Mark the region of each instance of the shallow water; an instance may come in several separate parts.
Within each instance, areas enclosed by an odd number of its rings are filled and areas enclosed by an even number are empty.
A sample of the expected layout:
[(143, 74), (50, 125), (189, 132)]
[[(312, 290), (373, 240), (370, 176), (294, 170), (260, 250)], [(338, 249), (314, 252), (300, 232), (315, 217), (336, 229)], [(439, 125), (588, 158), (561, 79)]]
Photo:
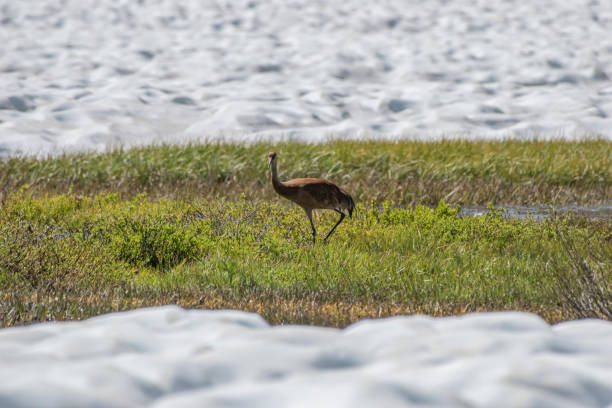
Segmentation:
[[(545, 206), (501, 206), (495, 208), (504, 208), (504, 216), (512, 218), (522, 218), (520, 219), (530, 218), (538, 220), (543, 220), (555, 216), (563, 216), (568, 215), (585, 218), (591, 220), (608, 220), (612, 219), (612, 206), (599, 206), (595, 207), (577, 206), (563, 206), (559, 207)], [(483, 215), (489, 212), (488, 208), (484, 206), (463, 206), (459, 213), (462, 216), (474, 216)]]

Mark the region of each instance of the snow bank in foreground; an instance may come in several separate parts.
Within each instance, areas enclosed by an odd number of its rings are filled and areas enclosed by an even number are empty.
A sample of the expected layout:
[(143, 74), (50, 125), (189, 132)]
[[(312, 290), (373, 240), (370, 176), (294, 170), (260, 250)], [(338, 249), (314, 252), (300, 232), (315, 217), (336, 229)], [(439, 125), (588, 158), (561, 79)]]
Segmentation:
[(323, 141), (328, 137), (411, 137), (425, 139), (441, 136), (498, 138), (502, 136), (580, 137), (599, 134), (612, 139), (612, 2), (607, 0), (574, 1), (560, 0), (516, 1), (464, 0), (379, 0), (367, 3), (357, 0), (36, 0), (35, 5), (28, 1), (0, 0), (0, 155), (22, 152), (53, 152), (69, 149), (100, 149), (114, 145), (131, 145), (155, 142), (218, 139), (250, 141), (260, 139)]
[(235, 311), (189, 311), (169, 306), (106, 315), (80, 322), (43, 324), (0, 330), (0, 404), (3, 408), (22, 407), (306, 407), (400, 407), (404, 406), (537, 407), (593, 407), (612, 406), (612, 323), (594, 320), (575, 321), (550, 326), (537, 316), (523, 313), (488, 313), (446, 318), (415, 316), (362, 321), (343, 330), (302, 326), (271, 327), (258, 315)]

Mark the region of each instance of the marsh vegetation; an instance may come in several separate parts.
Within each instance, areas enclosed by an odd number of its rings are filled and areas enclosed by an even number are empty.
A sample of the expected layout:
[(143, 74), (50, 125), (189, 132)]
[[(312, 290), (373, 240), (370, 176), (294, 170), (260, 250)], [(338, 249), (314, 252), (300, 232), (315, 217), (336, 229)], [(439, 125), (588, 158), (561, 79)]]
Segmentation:
[[(609, 317), (612, 292), (612, 220), (590, 220), (566, 214), (540, 219), (506, 217), (499, 206), (517, 204), (573, 205), (609, 205), (612, 193), (612, 143), (603, 141), (577, 142), (442, 142), (430, 143), (337, 142), (320, 145), (213, 145), (176, 147), (162, 146), (98, 154), (80, 154), (49, 158), (11, 158), (0, 162), (0, 177), (3, 186), (0, 213), (0, 319), (4, 326), (47, 320), (79, 319), (110, 311), (175, 302), (186, 307), (233, 308), (259, 312), (272, 323), (306, 323), (343, 326), (358, 319), (406, 313), (441, 315), (490, 310), (524, 310), (534, 312), (553, 322), (584, 316)], [(266, 167), (268, 150), (282, 151), (285, 159), (280, 177), (319, 176), (336, 181), (352, 193), (358, 203), (353, 219), (341, 225), (329, 242), (312, 245), (308, 223), (301, 210), (274, 196)], [(457, 205), (495, 203), (486, 214), (471, 217), (459, 216)], [(320, 212), (316, 221), (324, 230), (335, 223), (335, 213)]]

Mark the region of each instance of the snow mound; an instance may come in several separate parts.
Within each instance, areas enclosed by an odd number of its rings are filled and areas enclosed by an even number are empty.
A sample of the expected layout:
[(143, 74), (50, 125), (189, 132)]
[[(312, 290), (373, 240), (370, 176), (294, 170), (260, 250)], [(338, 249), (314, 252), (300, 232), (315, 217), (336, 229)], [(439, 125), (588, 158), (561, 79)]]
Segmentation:
[(612, 406), (612, 323), (595, 320), (573, 321), (551, 326), (535, 315), (523, 313), (487, 313), (445, 318), (414, 316), (361, 321), (342, 330), (307, 326), (269, 326), (259, 315), (236, 311), (182, 310), (174, 305), (99, 316), (82, 322), (50, 323), (0, 330), (0, 404), (3, 408), (38, 407), (395, 407), (411, 406), (464, 407), (599, 407)]
[(35, 8), (27, 1), (0, 0), (0, 155), (98, 149), (149, 143), (218, 140), (297, 140), (315, 142), (335, 138), (362, 138), (511, 137), (569, 138), (596, 135), (612, 138), (612, 2), (605, 0), (576, 1), (544, 0), (529, 2), (477, 0), (378, 1), (365, 5), (361, 0), (38, 0)]

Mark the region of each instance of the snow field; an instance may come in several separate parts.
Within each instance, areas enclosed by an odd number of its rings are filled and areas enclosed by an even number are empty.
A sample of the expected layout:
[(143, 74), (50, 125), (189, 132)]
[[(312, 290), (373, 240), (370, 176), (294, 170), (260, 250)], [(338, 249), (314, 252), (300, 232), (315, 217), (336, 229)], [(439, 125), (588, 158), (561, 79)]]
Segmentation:
[(105, 315), (78, 322), (41, 324), (0, 330), (0, 407), (203, 407), (435, 407), (599, 407), (612, 406), (612, 323), (595, 320), (574, 321), (550, 326), (537, 316), (524, 313), (485, 313), (446, 318), (414, 316), (361, 321), (344, 329), (298, 326), (269, 326), (259, 315), (236, 311), (184, 310), (173, 305)]
[(441, 137), (490, 138), (581, 138), (595, 135), (612, 138), (612, 2), (601, 0), (576, 1), (542, 0), (536, 2), (471, 0), (446, 1), (382, 0), (364, 6), (363, 1), (291, 0), (40, 0), (36, 2), (0, 0), (0, 154), (53, 153), (68, 150), (95, 150), (152, 143), (216, 140), (303, 140), (316, 143), (332, 138), (401, 138), (428, 139)]

